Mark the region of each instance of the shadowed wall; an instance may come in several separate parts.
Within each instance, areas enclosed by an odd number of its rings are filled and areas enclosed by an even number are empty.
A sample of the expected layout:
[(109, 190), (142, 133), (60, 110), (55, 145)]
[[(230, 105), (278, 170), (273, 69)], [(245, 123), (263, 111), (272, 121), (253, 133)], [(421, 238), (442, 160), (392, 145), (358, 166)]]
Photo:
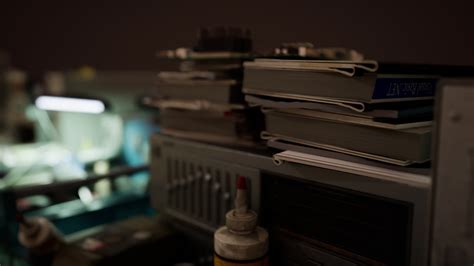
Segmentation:
[(282, 42), (295, 41), (309, 41), (322, 46), (342, 46), (357, 49), (370, 58), (387, 61), (448, 64), (474, 64), (473, 1), (430, 1), (321, 1), (317, 0), (271, 1), (244, 0), (232, 1), (205, 0), (201, 1), (127, 1), (123, 0), (109, 1), (4, 1), (0, 7), (0, 47), (10, 52), (14, 65), (34, 71), (77, 67), (86, 64), (102, 69), (156, 69), (159, 65), (153, 54), (158, 50), (192, 45), (198, 26), (223, 25), (243, 25), (253, 30), (254, 47), (259, 50), (272, 48)]

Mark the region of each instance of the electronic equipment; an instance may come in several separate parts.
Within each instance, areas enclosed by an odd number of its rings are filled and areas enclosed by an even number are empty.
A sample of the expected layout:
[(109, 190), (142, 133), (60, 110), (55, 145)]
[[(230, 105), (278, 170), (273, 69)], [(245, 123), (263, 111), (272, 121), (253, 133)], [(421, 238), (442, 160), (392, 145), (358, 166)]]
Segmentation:
[(402, 179), (387, 179), (354, 174), (323, 168), (291, 163), (285, 163), (279, 166), (274, 163), (270, 151), (228, 148), (175, 138), (157, 134), (152, 137), (151, 179), (151, 196), (154, 207), (174, 224), (191, 232), (195, 231), (208, 236), (207, 242), (211, 241), (213, 232), (222, 222), (222, 217), (231, 207), (231, 199), (235, 189), (235, 178), (241, 174), (250, 180), (250, 196), (251, 208), (258, 211), (261, 223), (270, 231), (270, 260), (285, 265), (333, 265), (337, 262), (341, 265), (426, 265), (428, 259), (430, 179), (427, 175), (422, 182), (412, 182)]

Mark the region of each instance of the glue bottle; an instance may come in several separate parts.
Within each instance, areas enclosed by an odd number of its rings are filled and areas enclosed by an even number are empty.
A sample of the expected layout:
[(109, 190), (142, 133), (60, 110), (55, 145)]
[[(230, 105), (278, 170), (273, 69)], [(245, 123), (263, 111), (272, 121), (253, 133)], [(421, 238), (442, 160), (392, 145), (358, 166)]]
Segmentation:
[(266, 230), (257, 226), (257, 213), (248, 209), (247, 200), (247, 186), (245, 177), (239, 177), (237, 181), (237, 192), (235, 200), (235, 208), (226, 214), (226, 225), (218, 229), (214, 235), (214, 266), (237, 266), (241, 265), (252, 266), (268, 266), (268, 234)]

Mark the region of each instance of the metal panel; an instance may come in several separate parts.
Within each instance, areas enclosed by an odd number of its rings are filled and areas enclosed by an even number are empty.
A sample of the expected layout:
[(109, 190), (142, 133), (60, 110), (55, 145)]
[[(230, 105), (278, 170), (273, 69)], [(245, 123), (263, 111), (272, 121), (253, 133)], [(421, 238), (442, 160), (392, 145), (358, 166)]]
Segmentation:
[(437, 146), (435, 158), (435, 173), (433, 195), (433, 229), (431, 257), (431, 265), (474, 265), (474, 259), (474, 80), (466, 81), (448, 81), (442, 86), (438, 100), (437, 131)]
[(158, 189), (153, 191), (154, 197), (154, 205), (159, 211), (185, 222), (191, 223), (207, 230), (213, 230), (224, 224), (226, 212), (233, 208), (233, 200), (236, 190), (236, 181), (239, 176), (246, 176), (248, 181), (250, 208), (258, 211), (260, 204), (259, 194), (260, 188), (260, 176), (258, 170), (240, 165), (211, 159), (204, 156), (198, 156), (194, 154), (192, 149), (188, 149), (181, 147), (169, 147), (163, 145), (158, 148), (160, 150), (159, 157), (155, 155), (152, 161), (152, 170), (153, 182), (152, 186)]

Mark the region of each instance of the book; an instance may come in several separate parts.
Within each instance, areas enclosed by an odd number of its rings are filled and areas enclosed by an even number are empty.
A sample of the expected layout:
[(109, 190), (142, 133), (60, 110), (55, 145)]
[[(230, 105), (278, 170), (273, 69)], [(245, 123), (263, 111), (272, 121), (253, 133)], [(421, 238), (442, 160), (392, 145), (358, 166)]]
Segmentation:
[(379, 65), (371, 61), (355, 62), (335, 61), (299, 60), (258, 59), (253, 62), (244, 62), (244, 76), (243, 91), (248, 94), (272, 96), (284, 98), (319, 102), (324, 101), (338, 102), (355, 105), (359, 109), (363, 108), (364, 103), (371, 103), (433, 99), (439, 75), (417, 74), (416, 71), (384, 73), (378, 71)]
[(225, 112), (213, 111), (201, 111), (195, 110), (191, 111), (187, 110), (169, 109), (162, 109), (160, 113), (160, 122), (161, 128), (177, 130), (186, 132), (203, 133), (230, 137), (234, 138), (253, 139), (255, 134), (254, 128), (255, 124), (250, 115), (251, 110), (229, 111)]
[(426, 121), (404, 122), (393, 121), (387, 122), (377, 121), (369, 117), (364, 117), (333, 113), (318, 111), (319, 110), (297, 109), (264, 109), (264, 113), (271, 112), (276, 110), (280, 113), (291, 114), (317, 120), (325, 120), (342, 123), (358, 125), (367, 126), (378, 128), (399, 130), (406, 129), (424, 127), (431, 126), (433, 121)]
[(332, 156), (311, 154), (287, 150), (276, 154), (273, 157), (276, 164), (280, 165), (285, 162), (303, 164), (348, 173), (370, 177), (417, 187), (428, 188), (431, 186), (431, 179), (428, 173), (421, 173), (405, 171), (400, 169), (392, 169), (382, 166), (373, 165), (360, 162), (356, 162), (342, 158), (338, 158), (337, 153)]
[(250, 139), (243, 139), (239, 137), (231, 136), (225, 136), (217, 134), (209, 133), (180, 130), (175, 129), (163, 128), (160, 133), (174, 137), (186, 139), (203, 142), (223, 145), (245, 147), (251, 147), (253, 148), (257, 146), (257, 144), (254, 140)]
[(222, 104), (210, 102), (206, 100), (192, 100), (194, 99), (186, 100), (163, 100), (155, 97), (147, 96), (142, 99), (141, 104), (147, 107), (161, 109), (177, 109), (184, 110), (205, 111), (203, 110), (210, 111), (229, 112), (233, 110), (242, 110), (248, 107), (241, 104)]
[(267, 142), (267, 146), (278, 150), (299, 152), (302, 153), (330, 158), (338, 159), (350, 162), (389, 169), (391, 170), (410, 173), (424, 175), (429, 176), (431, 169), (431, 162), (421, 163), (423, 164), (402, 165), (404, 166), (391, 164), (384, 162), (373, 160), (352, 155), (328, 150), (322, 149), (300, 144), (296, 144), (282, 140), (276, 139), (269, 139)]
[(235, 103), (244, 103), (244, 96), (241, 91), (241, 86), (236, 80), (204, 80), (182, 79), (159, 79), (157, 82), (157, 87), (155, 95), (157, 98), (165, 100), (203, 100), (214, 103), (226, 104)]
[(413, 128), (398, 130), (357, 124), (305, 116), (273, 110), (266, 113), (266, 132), (262, 133), (266, 139), (274, 137), (296, 143), (306, 144), (320, 148), (332, 150), (381, 161), (386, 161), (394, 164), (407, 165), (411, 163), (428, 161), (430, 158), (431, 136), (431, 126)]
[(433, 114), (433, 101), (429, 100), (423, 101), (414, 101), (397, 103), (383, 104), (367, 104), (364, 111), (353, 110), (336, 104), (331, 104), (319, 102), (315, 102), (299, 101), (295, 100), (261, 96), (245, 95), (245, 101), (252, 106), (259, 106), (264, 109), (268, 108), (277, 109), (303, 109), (316, 110), (331, 113), (348, 115), (352, 116), (370, 118), (376, 120), (403, 121), (421, 121), (432, 120)]
[(181, 72), (200, 71), (211, 71), (224, 73), (229, 76), (240, 78), (242, 77), (242, 59), (221, 59), (219, 60), (188, 60), (180, 61), (179, 65), (179, 69)]
[(162, 71), (158, 73), (158, 79), (161, 80), (213, 80), (229, 78), (229, 77), (225, 72), (209, 71), (190, 71), (182, 72), (184, 71), (179, 72), (175, 71)]

